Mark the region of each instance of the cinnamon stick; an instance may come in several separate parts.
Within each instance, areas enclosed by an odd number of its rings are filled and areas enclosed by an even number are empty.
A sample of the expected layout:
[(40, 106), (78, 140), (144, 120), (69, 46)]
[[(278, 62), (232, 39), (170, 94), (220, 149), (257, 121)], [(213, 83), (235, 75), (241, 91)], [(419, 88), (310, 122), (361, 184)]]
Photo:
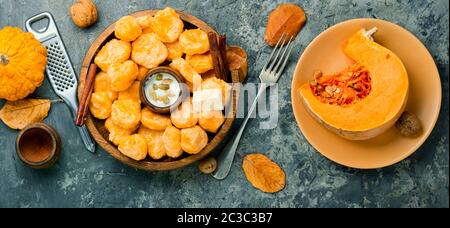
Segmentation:
[(87, 76), (85, 80), (84, 87), (81, 98), (80, 100), (76, 118), (75, 123), (78, 126), (82, 126), (84, 123), (85, 118), (89, 104), (90, 99), (92, 92), (95, 79), (95, 77), (97, 70), (97, 65), (95, 64), (91, 64), (89, 68)]
[(212, 32), (210, 32), (209, 31), (208, 36), (210, 47), (210, 53), (212, 57), (213, 67), (215, 75), (217, 78), (221, 78), (222, 70), (221, 71), (221, 66), (219, 61), (220, 52), (217, 39), (216, 33)]
[(220, 56), (219, 62), (221, 65), (222, 79), (227, 82), (229, 82), (229, 70), (226, 56), (227, 48), (226, 39), (226, 35), (224, 34), (225, 35), (220, 35), (218, 39), (218, 44)]

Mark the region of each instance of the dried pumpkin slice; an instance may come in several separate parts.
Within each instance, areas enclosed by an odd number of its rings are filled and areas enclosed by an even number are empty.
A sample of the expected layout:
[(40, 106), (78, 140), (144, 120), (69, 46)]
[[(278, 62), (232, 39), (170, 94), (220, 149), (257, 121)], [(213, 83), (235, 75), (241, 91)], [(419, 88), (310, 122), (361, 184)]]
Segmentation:
[(170, 64), (169, 66), (174, 69), (180, 72), (180, 73), (184, 78), (185, 80), (193, 85), (194, 89), (194, 90), (201, 85), (202, 81), (201, 77), (189, 63), (185, 60), (181, 58), (177, 58), (179, 59), (174, 59)]
[(109, 95), (105, 92), (96, 92), (91, 94), (91, 99), (89, 104), (90, 112), (95, 118), (100, 119), (105, 119), (109, 117), (111, 113), (112, 101), (109, 97)]
[(181, 58), (184, 55), (183, 50), (180, 44), (179, 45), (179, 41), (175, 41), (177, 42), (169, 43), (165, 43), (166, 46), (168, 50), (168, 55), (167, 59), (171, 61), (175, 59)]
[(116, 100), (112, 105), (111, 118), (114, 124), (122, 128), (129, 129), (136, 129), (140, 122), (141, 116), (141, 108), (139, 103), (130, 99), (126, 99), (124, 100)]
[(100, 50), (96, 56), (94, 60), (95, 63), (102, 71), (107, 72), (109, 66), (113, 64), (120, 64), (129, 59), (131, 52), (131, 44), (128, 42), (116, 39), (112, 39), (112, 40), (105, 44)]
[(200, 113), (198, 122), (201, 127), (207, 131), (213, 133), (217, 133), (218, 129), (221, 127), (225, 120), (224, 115), (222, 111), (218, 111), (216, 110), (217, 111), (204, 112)]
[(185, 101), (175, 110), (171, 112), (170, 119), (175, 126), (179, 128), (188, 128), (196, 125), (198, 121), (197, 115), (194, 111), (194, 108), (192, 104), (192, 99), (189, 99)]
[(353, 140), (363, 140), (372, 138), (382, 133), (392, 126), (404, 111), (408, 96), (409, 83), (406, 69), (400, 59), (390, 50), (373, 41), (372, 35), (376, 30), (376, 28), (369, 31), (362, 29), (351, 36), (343, 45), (343, 52), (351, 59), (357, 63), (342, 72), (330, 75), (317, 74), (314, 81), (303, 85), (299, 88), (299, 92), (307, 109), (315, 119), (328, 129), (345, 138)]
[(126, 137), (131, 135), (135, 130), (136, 129), (126, 129), (116, 125), (117, 124), (114, 124), (111, 118), (107, 118), (105, 122), (105, 128), (108, 130), (109, 134), (108, 138), (114, 145), (118, 146)]
[(142, 109), (141, 114), (141, 124), (148, 128), (154, 130), (164, 131), (167, 127), (172, 126), (172, 122), (168, 116), (159, 114), (153, 112), (148, 108), (146, 107)]
[(196, 154), (200, 152), (207, 145), (208, 141), (208, 137), (206, 131), (201, 128), (198, 125), (190, 128), (185, 128), (181, 130), (181, 147), (184, 152), (191, 154)]
[(274, 193), (282, 190), (285, 186), (285, 179), (286, 177), (284, 171), (275, 163), (263, 154), (249, 154), (244, 157), (242, 167), (246, 176), (247, 180), (256, 188), (264, 192), (270, 193)]
[(181, 132), (178, 128), (171, 126), (166, 128), (163, 134), (162, 138), (166, 152), (167, 156), (171, 157), (172, 158), (177, 158), (181, 156), (183, 152), (181, 146)]
[(213, 62), (212, 57), (210, 53), (204, 53), (206, 54), (188, 55), (186, 56), (186, 60), (194, 69), (197, 73), (201, 74), (213, 69)]
[(120, 92), (119, 93), (118, 98), (119, 100), (130, 99), (136, 102), (141, 103), (140, 96), (140, 83), (139, 81), (135, 81), (127, 90)]
[(159, 40), (158, 36), (154, 33), (148, 33), (140, 36), (137, 40), (133, 42), (132, 47), (132, 52), (131, 57), (134, 62), (149, 69), (156, 67), (165, 61), (168, 55), (168, 51), (165, 45)]
[(165, 43), (170, 43), (175, 42), (183, 31), (184, 25), (183, 21), (181, 20), (179, 16), (174, 9), (168, 7), (164, 9), (157, 12), (154, 17), (150, 24), (150, 27), (154, 33), (156, 33), (160, 40)]
[(142, 135), (136, 134), (125, 137), (123, 140), (119, 145), (118, 148), (119, 151), (126, 156), (138, 161), (145, 159), (147, 155), (147, 141)]
[(158, 160), (166, 156), (166, 152), (162, 138), (164, 131), (158, 131), (149, 129), (144, 126), (141, 125), (141, 126), (138, 131), (138, 134), (143, 136), (147, 140), (148, 154), (152, 159)]
[(111, 80), (109, 76), (106, 72), (101, 71), (96, 75), (94, 83), (94, 93), (103, 92), (107, 93), (109, 99), (112, 101), (116, 100), (118, 96), (118, 94), (117, 92), (112, 90)]
[(112, 90), (118, 92), (127, 90), (133, 83), (137, 77), (139, 72), (138, 66), (132, 61), (131, 60), (127, 60), (121, 64), (117, 64), (111, 65), (108, 69), (107, 73), (110, 77)]

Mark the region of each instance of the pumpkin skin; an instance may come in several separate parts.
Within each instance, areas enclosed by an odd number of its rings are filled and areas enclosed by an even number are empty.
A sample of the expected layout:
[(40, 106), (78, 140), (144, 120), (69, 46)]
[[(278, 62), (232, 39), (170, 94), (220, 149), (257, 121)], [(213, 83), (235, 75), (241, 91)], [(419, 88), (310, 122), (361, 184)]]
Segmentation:
[(403, 64), (398, 56), (388, 49), (373, 41), (370, 30), (368, 33), (364, 28), (353, 35), (344, 43), (343, 48), (344, 53), (352, 60), (366, 68), (370, 75), (371, 79), (371, 91), (366, 97), (351, 104), (343, 106), (321, 102), (313, 93), (309, 83), (303, 85), (299, 88), (299, 92), (308, 111), (314, 118), (328, 129), (341, 136), (347, 139), (354, 140), (366, 140), (378, 136), (394, 125), (405, 109), (408, 97), (409, 84), (407, 72)]
[(35, 39), (31, 33), (25, 32), (18, 28), (8, 26), (0, 30), (0, 99), (5, 99), (11, 101), (15, 101), (26, 97), (42, 84), (44, 77), (44, 72), (47, 61), (47, 53), (46, 48), (41, 45), (39, 41)]

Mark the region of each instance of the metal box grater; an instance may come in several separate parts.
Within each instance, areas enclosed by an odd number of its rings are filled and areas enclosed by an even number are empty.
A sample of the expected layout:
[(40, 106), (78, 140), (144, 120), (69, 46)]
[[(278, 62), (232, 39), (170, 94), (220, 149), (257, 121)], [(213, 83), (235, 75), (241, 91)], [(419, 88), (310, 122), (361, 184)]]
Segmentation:
[[(52, 15), (48, 12), (44, 12), (28, 19), (25, 23), (26, 30), (32, 33), (47, 49), (47, 60), (46, 73), (51, 84), (55, 92), (69, 107), (71, 111), (73, 120), (75, 119), (78, 107), (77, 96), (77, 89), (78, 85), (77, 81), (77, 77), (63, 42), (61, 38)], [(91, 152), (95, 152), (95, 144), (88, 132), (86, 126), (77, 127), (84, 143), (87, 149)], [(48, 19), (48, 25), (40, 31), (36, 31), (30, 26), (34, 23), (44, 19)]]

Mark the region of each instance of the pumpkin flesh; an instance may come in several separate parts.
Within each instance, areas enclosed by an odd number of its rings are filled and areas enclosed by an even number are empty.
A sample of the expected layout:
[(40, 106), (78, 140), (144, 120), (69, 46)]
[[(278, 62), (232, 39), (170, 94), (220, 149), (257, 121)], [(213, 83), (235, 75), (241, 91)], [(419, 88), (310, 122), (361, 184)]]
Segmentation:
[[(356, 63), (354, 67), (363, 67), (367, 72), (361, 71), (369, 77), (364, 86), (369, 86), (370, 90), (366, 89), (362, 97), (347, 103), (325, 102), (314, 91), (314, 82), (305, 84), (300, 87), (299, 92), (308, 111), (313, 117), (330, 130), (345, 138), (355, 140), (363, 140), (372, 138), (382, 133), (392, 126), (404, 110), (408, 96), (409, 85), (407, 72), (401, 60), (391, 51), (375, 42), (366, 31), (363, 29), (353, 35), (344, 43), (343, 48), (344, 53)], [(331, 76), (324, 76), (320, 78), (338, 77), (352, 71), (347, 69), (342, 73), (338, 73)]]

